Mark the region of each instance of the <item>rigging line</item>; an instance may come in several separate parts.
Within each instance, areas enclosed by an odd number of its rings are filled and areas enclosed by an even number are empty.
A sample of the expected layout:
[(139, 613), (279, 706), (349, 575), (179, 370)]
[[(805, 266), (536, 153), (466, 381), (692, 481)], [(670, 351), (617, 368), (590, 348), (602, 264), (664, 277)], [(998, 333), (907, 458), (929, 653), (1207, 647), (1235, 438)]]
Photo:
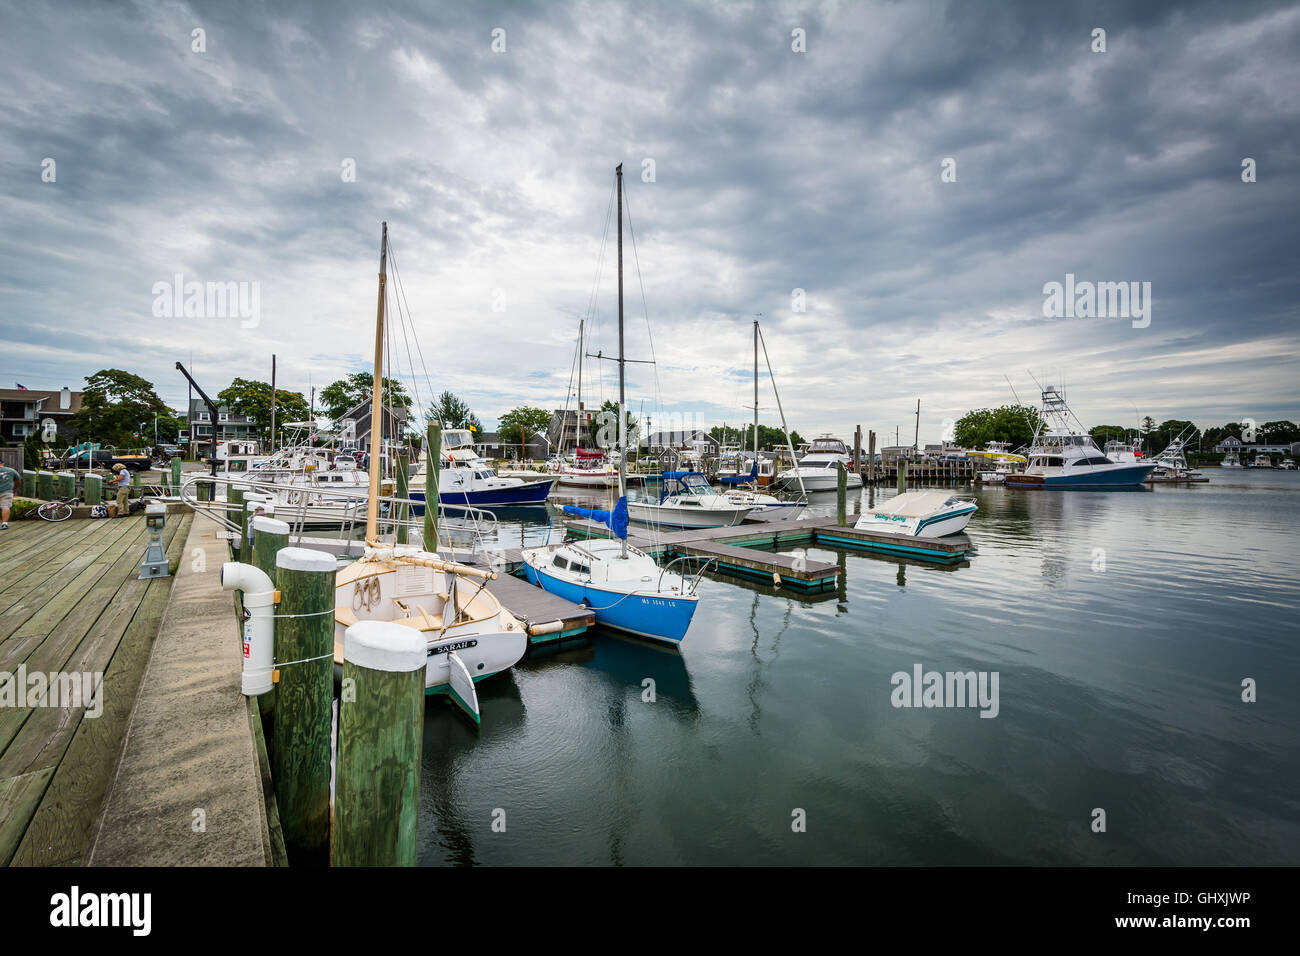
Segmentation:
[[(420, 358), (421, 370), (424, 376), (426, 385), (429, 390), (430, 400), (432, 404), (435, 390), (422, 352), (422, 347), (418, 337), (413, 335), (416, 347), (416, 351)], [(410, 310), (404, 289), (404, 285), (401, 281), (400, 273), (396, 277), (398, 287), (402, 300), (406, 305), (407, 312), (411, 317), (412, 332), (414, 333), (414, 317)], [(425, 410), (421, 407), (420, 412), (422, 420), (426, 419)]]
[(648, 310), (643, 279), (640, 268), (636, 242), (629, 202), (625, 190), (624, 195), (624, 204), (627, 210), (628, 227), (633, 249), (634, 259), (640, 291), (643, 302), (643, 308), (650, 348), (655, 388), (656, 400), (662, 406), (661, 392), (653, 336), (649, 321)]
[[(432, 403), (432, 384), (425, 365), (418, 337), (415, 333), (414, 320), (405, 292), (398, 265), (394, 256), (393, 261), (396, 296), (399, 301), (399, 316), (403, 322), (403, 332), (409, 365), (411, 370), (411, 378), (417, 412), (423, 417), (424, 413), (423, 399), (420, 393), (419, 380), (414, 367), (414, 361), (410, 351), (410, 341), (414, 339), (417, 352), (420, 356), (421, 365)], [(409, 337), (406, 330), (408, 320), (410, 326)], [(392, 257), (391, 240), (389, 250)]]

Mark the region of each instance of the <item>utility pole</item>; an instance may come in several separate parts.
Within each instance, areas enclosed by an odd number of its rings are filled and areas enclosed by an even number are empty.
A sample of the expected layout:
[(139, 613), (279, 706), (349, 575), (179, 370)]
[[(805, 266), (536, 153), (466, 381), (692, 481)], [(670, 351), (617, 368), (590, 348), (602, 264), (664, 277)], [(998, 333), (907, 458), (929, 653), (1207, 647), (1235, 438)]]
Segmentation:
[(914, 436), (914, 452), (919, 459), (920, 455), (919, 448), (919, 416), (921, 403), (919, 397), (917, 401), (916, 420), (916, 424)]

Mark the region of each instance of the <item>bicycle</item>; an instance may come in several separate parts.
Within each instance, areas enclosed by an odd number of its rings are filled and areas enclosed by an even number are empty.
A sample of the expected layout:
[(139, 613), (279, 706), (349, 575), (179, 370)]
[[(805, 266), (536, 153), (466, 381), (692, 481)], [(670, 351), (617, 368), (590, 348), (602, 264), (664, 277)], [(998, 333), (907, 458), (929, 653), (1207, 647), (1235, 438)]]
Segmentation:
[(44, 503), (39, 506), (36, 513), (41, 518), (47, 521), (57, 522), (70, 518), (73, 510), (70, 503), (76, 499), (55, 499)]

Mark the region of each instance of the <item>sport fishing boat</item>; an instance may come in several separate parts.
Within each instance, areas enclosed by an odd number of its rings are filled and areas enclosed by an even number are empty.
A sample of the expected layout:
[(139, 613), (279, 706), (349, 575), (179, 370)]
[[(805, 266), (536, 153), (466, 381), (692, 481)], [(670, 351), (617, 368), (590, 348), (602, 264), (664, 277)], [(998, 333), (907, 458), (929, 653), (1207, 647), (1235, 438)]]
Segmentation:
[(1003, 484), (1007, 476), (1018, 473), (1027, 462), (1026, 457), (1009, 452), (1010, 442), (989, 441), (983, 450), (967, 452), (967, 457), (976, 460), (977, 464), (984, 466), (977, 473), (978, 481), (983, 484)]
[(627, 506), (631, 520), (667, 528), (702, 528), (735, 526), (744, 521), (757, 506), (746, 499), (734, 501), (727, 495), (715, 492), (701, 472), (665, 472), (661, 476), (661, 493), (658, 501), (630, 501)]
[(1239, 468), (1243, 467), (1237, 450), (1231, 450), (1226, 453), (1220, 467), (1229, 468)]
[(854, 526), (856, 530), (880, 531), (931, 538), (946, 536), (963, 532), (978, 506), (974, 500), (957, 497), (942, 491), (913, 491), (896, 495), (872, 510), (864, 511)]
[[(444, 560), (437, 553), (437, 508), (426, 517), (426, 527), (432, 529), (424, 547), (379, 541), (377, 530), (380, 492), (378, 469), (372, 469), (369, 476), (364, 556), (336, 572), (334, 662), (342, 665), (345, 629), (360, 621), (387, 621), (418, 631), (427, 640), (426, 695), (447, 693), (478, 724), (481, 718), (475, 683), (514, 666), (526, 653), (528, 643), (526, 629), (485, 586), (497, 573)], [(383, 370), (388, 238), (387, 223), (383, 224), (374, 359), (371, 435), (383, 435), (383, 407), (379, 391)], [(428, 492), (437, 492), (437, 471), (428, 474)]]
[(1165, 482), (1176, 483), (1205, 483), (1210, 480), (1201, 472), (1189, 466), (1185, 456), (1187, 428), (1150, 462), (1155, 466), (1147, 481), (1153, 483)]
[(1009, 488), (1107, 488), (1142, 485), (1155, 466), (1148, 462), (1117, 462), (1106, 456), (1070, 411), (1063, 391), (1049, 385), (1043, 389), (1039, 424), (1028, 454), (1029, 462), (1023, 474), (1006, 476), (1004, 483)]
[(837, 465), (843, 463), (848, 470), (847, 488), (860, 488), (862, 484), (861, 476), (853, 468), (851, 452), (843, 441), (828, 435), (823, 435), (812, 442), (807, 452), (795, 467), (780, 472), (777, 477), (777, 485), (787, 489), (800, 488), (806, 491), (824, 491), (837, 489)]
[[(445, 506), (505, 507), (543, 505), (556, 479), (538, 474), (535, 479), (498, 476), (474, 448), (472, 433), (467, 429), (449, 429), (444, 431), (437, 485), (440, 503)], [(425, 483), (428, 470), (428, 449), (421, 452), (418, 472), (410, 481), (408, 495), (417, 503), (412, 509), (417, 516), (423, 514), (426, 497)]]
[(527, 579), (546, 590), (591, 608), (599, 624), (623, 630), (638, 636), (679, 645), (686, 633), (698, 603), (697, 589), (702, 570), (690, 584), (668, 566), (661, 569), (651, 556), (627, 544), (629, 504), (626, 498), (625, 456), (620, 452), (626, 442), (625, 359), (623, 354), (622, 163), (616, 168), (618, 221), (619, 423), (617, 470), (618, 501), (612, 511), (564, 506), (564, 512), (604, 523), (613, 532), (614, 538), (585, 540), (552, 548), (525, 549), (521, 554)]

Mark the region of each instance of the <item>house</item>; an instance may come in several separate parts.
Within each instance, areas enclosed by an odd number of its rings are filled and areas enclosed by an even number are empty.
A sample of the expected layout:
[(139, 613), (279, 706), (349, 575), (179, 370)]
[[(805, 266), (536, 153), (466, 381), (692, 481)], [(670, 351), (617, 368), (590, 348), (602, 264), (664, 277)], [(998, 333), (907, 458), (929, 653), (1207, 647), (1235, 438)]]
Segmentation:
[[(192, 429), (180, 432), (179, 441), (192, 449), (192, 454), (198, 458), (210, 457), (213, 453), (213, 424), (209, 407), (200, 399), (191, 399), (188, 418)], [(255, 441), (258, 437), (258, 426), (246, 415), (233, 413), (227, 405), (219, 405), (216, 426), (216, 438), (217, 442), (234, 441)]]
[[(475, 449), (480, 456), (487, 459), (521, 458), (521, 450), (517, 437), (504, 442), (498, 432), (486, 432), (476, 436)], [(546, 432), (539, 431), (530, 436), (523, 448), (523, 458), (533, 460), (547, 459), (550, 455), (551, 441)]]
[(1214, 452), (1224, 454), (1235, 451), (1243, 460), (1252, 459), (1256, 454), (1293, 456), (1300, 455), (1300, 442), (1275, 444), (1248, 444), (1233, 436), (1229, 436), (1214, 447)]
[(549, 455), (551, 451), (562, 454), (572, 451), (576, 446), (578, 429), (581, 421), (582, 442), (583, 447), (590, 448), (595, 447), (597, 434), (600, 428), (599, 409), (589, 409), (585, 405), (578, 409), (555, 409), (546, 431)]
[(689, 450), (705, 456), (716, 455), (719, 450), (719, 442), (701, 429), (682, 429), (670, 431), (660, 431), (651, 434), (639, 444), (642, 448), (655, 453), (666, 449)]
[[(339, 443), (342, 448), (356, 449), (369, 454), (371, 450), (371, 422), (372, 416), (371, 399), (367, 398), (342, 415), (335, 424), (339, 439)], [(383, 442), (387, 444), (406, 442), (404, 438), (408, 416), (407, 409), (400, 407), (384, 407), (381, 411), (383, 426)]]
[(75, 443), (75, 429), (71, 424), (71, 418), (82, 406), (82, 393), (65, 388), (58, 390), (43, 390), (26, 388), (0, 389), (0, 443), (20, 443), (30, 435), (42, 435), (44, 423), (52, 422), (57, 434), (55, 439), (46, 443), (52, 445), (66, 445)]

